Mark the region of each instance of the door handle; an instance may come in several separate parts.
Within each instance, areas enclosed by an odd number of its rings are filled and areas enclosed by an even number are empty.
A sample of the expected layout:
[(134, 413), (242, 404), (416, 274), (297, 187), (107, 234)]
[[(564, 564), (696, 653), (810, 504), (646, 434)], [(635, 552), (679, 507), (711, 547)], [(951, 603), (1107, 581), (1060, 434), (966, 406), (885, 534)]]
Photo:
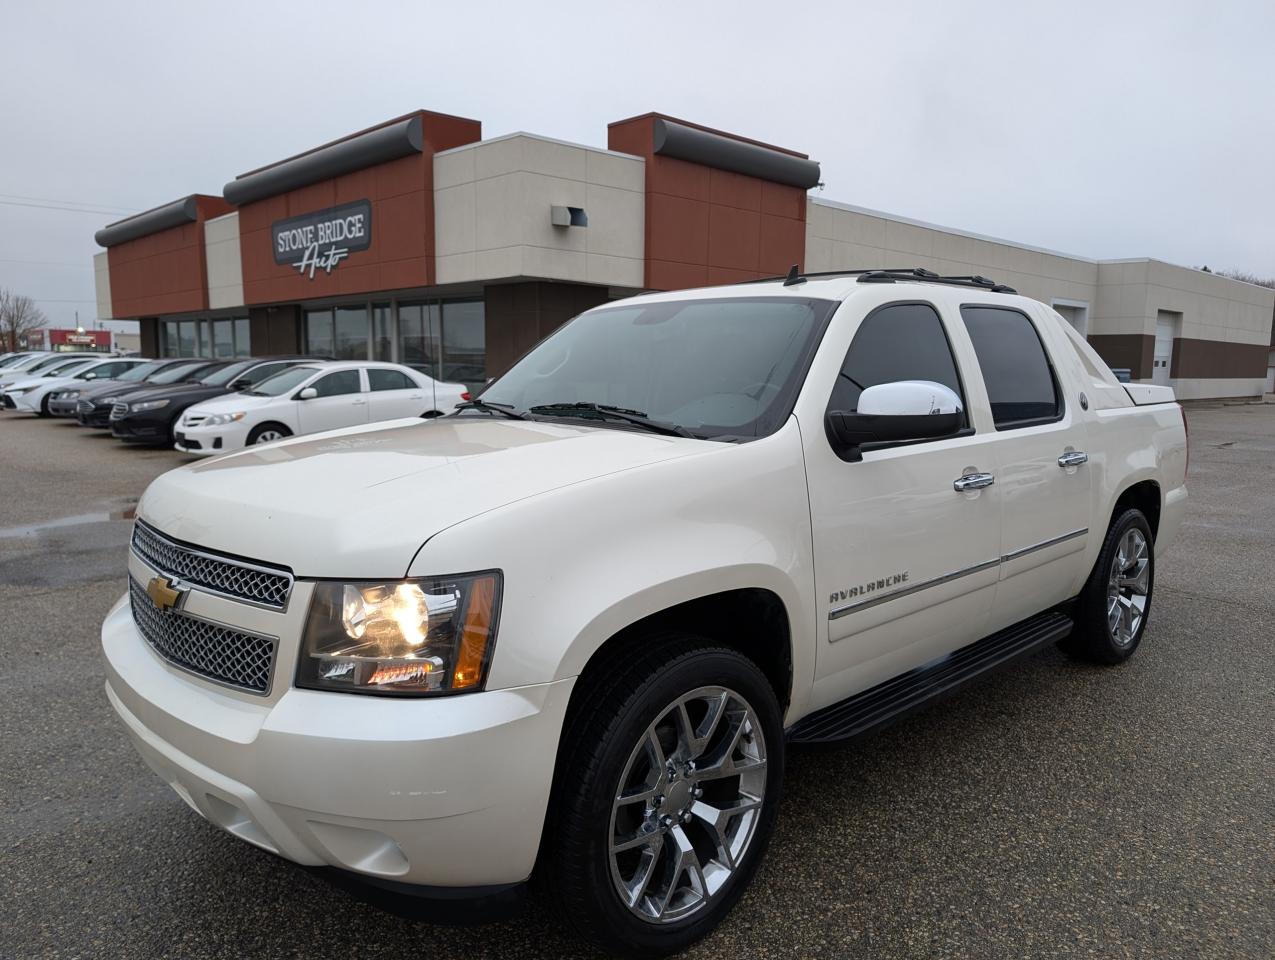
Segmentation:
[(994, 484), (994, 475), (989, 473), (974, 473), (964, 475), (953, 482), (954, 491), (961, 492), (989, 487)]
[(1085, 452), (1072, 450), (1063, 453), (1057, 460), (1059, 467), (1064, 468), (1078, 466), (1088, 461), (1088, 456)]
[(353, 405), (363, 405), (367, 403), (367, 401), (363, 399), (357, 399), (353, 401)]

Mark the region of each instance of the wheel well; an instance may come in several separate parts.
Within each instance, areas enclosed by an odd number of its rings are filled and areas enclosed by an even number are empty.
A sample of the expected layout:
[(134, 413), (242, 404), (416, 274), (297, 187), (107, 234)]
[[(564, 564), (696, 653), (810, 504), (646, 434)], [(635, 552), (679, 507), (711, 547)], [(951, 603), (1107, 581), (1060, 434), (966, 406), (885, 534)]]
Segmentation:
[(623, 656), (653, 630), (675, 629), (703, 636), (720, 645), (737, 650), (755, 662), (771, 684), (783, 711), (790, 701), (792, 672), (790, 628), (786, 610), (778, 595), (766, 589), (748, 588), (708, 595), (667, 608), (629, 625), (608, 639), (589, 659), (576, 686), (577, 691), (586, 689), (591, 677), (602, 672), (615, 657)]
[(292, 436), (293, 432), (287, 425), (277, 421), (265, 421), (253, 427), (250, 432), (249, 436), (254, 436), (258, 435), (266, 429), (272, 427), (279, 429), (285, 436)]
[(1160, 486), (1155, 481), (1145, 480), (1131, 486), (1120, 494), (1116, 502), (1111, 520), (1112, 521), (1125, 509), (1136, 508), (1146, 516), (1153, 538), (1157, 535), (1160, 516), (1161, 502)]

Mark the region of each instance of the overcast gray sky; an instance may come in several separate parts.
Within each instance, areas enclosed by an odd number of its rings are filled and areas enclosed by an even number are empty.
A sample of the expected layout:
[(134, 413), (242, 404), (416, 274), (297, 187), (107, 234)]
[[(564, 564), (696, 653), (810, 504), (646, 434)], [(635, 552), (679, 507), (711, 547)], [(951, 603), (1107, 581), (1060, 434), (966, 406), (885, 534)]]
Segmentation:
[[(112, 219), (195, 192), (217, 193), (236, 174), (419, 107), (480, 119), (487, 138), (519, 130), (605, 146), (607, 122), (654, 110), (807, 152), (822, 164), (826, 198), (1099, 259), (1140, 256), (1275, 275), (1275, 91), (1272, 73), (1275, 2), (1153, 3), (696, 3), (384, 3), (367, 0), (273, 3), (3, 2), (6, 80), (0, 99), (0, 284), (36, 298), (55, 326), (93, 320), (92, 232)], [(112, 209), (89, 214), (29, 205), (45, 198)]]

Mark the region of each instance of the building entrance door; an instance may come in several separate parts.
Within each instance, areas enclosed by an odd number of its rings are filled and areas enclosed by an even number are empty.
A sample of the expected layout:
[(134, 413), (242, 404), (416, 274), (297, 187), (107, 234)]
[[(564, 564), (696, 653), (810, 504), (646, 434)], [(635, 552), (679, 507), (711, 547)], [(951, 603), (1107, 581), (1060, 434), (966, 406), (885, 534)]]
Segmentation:
[(1156, 333), (1153, 360), (1152, 382), (1156, 384), (1168, 385), (1171, 373), (1171, 362), (1175, 328), (1174, 321), (1161, 315), (1157, 320)]

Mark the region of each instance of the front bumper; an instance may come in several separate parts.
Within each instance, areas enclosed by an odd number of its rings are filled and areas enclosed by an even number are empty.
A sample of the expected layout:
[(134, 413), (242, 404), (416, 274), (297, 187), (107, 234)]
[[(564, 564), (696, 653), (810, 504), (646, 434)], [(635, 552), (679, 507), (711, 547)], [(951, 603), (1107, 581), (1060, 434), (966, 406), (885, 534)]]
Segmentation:
[(247, 430), (237, 423), (208, 427), (200, 425), (194, 426), (185, 426), (179, 422), (174, 431), (175, 449), (194, 456), (211, 456), (243, 449), (246, 444)]
[(161, 444), (168, 444), (170, 437), (170, 416), (168, 411), (163, 411), (164, 415), (162, 418), (144, 413), (116, 418), (112, 416), (109, 420), (109, 426), (112, 434), (115, 438), (130, 442)]
[(109, 428), (110, 424), (109, 420), (112, 404), (108, 401), (104, 406), (89, 401), (77, 402), (76, 415), (77, 422), (82, 426)]
[(64, 400), (52, 399), (49, 404), (49, 411), (51, 415), (58, 417), (74, 417), (76, 414), (76, 408), (78, 403), (78, 399), (70, 399)]
[[(142, 758), (192, 809), (231, 834), (302, 865), (326, 865), (370, 877), (432, 887), (495, 887), (526, 881), (535, 863), (561, 728), (573, 680), (435, 699), (410, 700), (294, 689), (297, 636), (308, 605), (310, 585), (298, 582), (286, 613), (253, 611), (257, 629), (264, 618), (276, 618), (280, 642), (271, 694), (262, 697), (227, 689), (178, 671), (160, 658), (137, 631), (126, 597), (112, 609), (102, 627), (107, 696)], [(244, 605), (192, 591), (185, 606), (196, 615), (231, 623), (224, 612)], [(143, 577), (149, 569), (133, 554), (129, 568)]]

